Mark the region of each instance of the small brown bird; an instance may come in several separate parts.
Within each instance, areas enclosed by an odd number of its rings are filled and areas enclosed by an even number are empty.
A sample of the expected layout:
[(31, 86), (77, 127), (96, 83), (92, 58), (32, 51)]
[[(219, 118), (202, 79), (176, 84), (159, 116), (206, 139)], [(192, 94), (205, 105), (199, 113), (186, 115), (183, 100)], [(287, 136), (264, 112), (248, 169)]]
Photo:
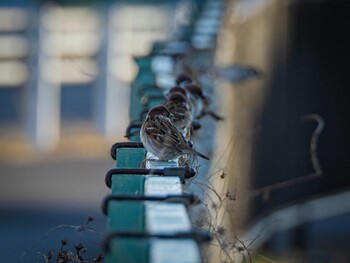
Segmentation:
[(170, 119), (174, 125), (178, 128), (185, 137), (189, 139), (191, 134), (192, 115), (191, 108), (191, 107), (188, 100), (182, 93), (176, 92), (172, 92), (167, 99), (165, 105), (173, 116)]
[(178, 86), (183, 87), (184, 85), (193, 83), (193, 80), (188, 74), (182, 73), (177, 76), (175, 81)]
[(164, 94), (164, 95), (167, 99), (172, 93), (180, 93), (188, 99), (189, 97), (189, 92), (185, 89), (179, 86), (175, 86), (171, 88), (170, 89), (165, 91)]
[(192, 114), (197, 120), (205, 115), (205, 110), (207, 109), (208, 105), (208, 101), (206, 97), (204, 95), (202, 90), (198, 85), (194, 84), (187, 84), (183, 87), (188, 91), (190, 95), (189, 98), (191, 102), (192, 108)]
[(207, 98), (204, 94), (202, 90), (199, 85), (193, 84), (185, 84), (185, 89), (189, 91), (190, 95), (190, 99), (192, 107), (192, 115), (193, 115), (195, 119), (199, 119), (206, 115), (210, 116), (214, 119), (218, 121), (219, 120), (223, 120), (224, 118), (220, 116), (216, 113), (210, 109), (210, 107), (209, 102)]
[(262, 72), (255, 67), (249, 66), (247, 65), (233, 64), (231, 65), (214, 67), (213, 69), (209, 70), (209, 77), (211, 72), (212, 73), (212, 77), (214, 77), (222, 79), (229, 82), (237, 84), (242, 83), (254, 78), (258, 78), (262, 76)]
[(163, 105), (159, 105), (154, 107), (150, 109), (140, 131), (140, 137), (146, 149), (160, 160), (164, 161), (168, 161), (177, 160), (180, 156), (187, 155), (199, 156), (200, 157), (209, 160), (209, 158), (201, 153), (191, 148), (187, 140), (171, 121), (170, 119), (171, 115), (170, 111)]

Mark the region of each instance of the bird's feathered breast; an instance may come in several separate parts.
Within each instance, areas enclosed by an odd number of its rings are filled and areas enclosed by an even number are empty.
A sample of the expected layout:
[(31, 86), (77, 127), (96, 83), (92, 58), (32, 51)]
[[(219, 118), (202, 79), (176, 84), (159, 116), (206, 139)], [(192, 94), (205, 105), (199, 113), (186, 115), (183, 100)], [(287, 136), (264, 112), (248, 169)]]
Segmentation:
[(181, 140), (182, 133), (175, 127), (169, 119), (163, 116), (156, 116), (154, 117), (149, 119), (145, 128), (145, 132), (155, 140), (163, 144), (169, 145), (173, 147), (175, 146), (176, 150), (180, 150)]

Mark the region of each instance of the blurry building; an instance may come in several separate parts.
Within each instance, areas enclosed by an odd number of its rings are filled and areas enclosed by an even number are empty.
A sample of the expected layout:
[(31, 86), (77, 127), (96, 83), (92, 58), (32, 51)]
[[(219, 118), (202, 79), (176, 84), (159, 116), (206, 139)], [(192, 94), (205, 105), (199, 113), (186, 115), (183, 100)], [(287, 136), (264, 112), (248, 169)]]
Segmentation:
[[(100, 242), (106, 226), (100, 207), (101, 202), (107, 191), (103, 178), (106, 171), (115, 165), (108, 154), (112, 143), (123, 140), (126, 128), (129, 122), (130, 83), (138, 71), (133, 57), (147, 55), (155, 40), (165, 39), (172, 24), (172, 11), (175, 1), (42, 1), (10, 0), (0, 2), (0, 190), (0, 242), (2, 259), (8, 262), (35, 262), (38, 258), (38, 253), (58, 248), (61, 239), (69, 239), (71, 243), (82, 242), (87, 245), (91, 256), (95, 256), (101, 249)], [(55, 231), (43, 241), (42, 236), (57, 225), (78, 225), (84, 222), (89, 214), (95, 217), (92, 227), (101, 234), (93, 236), (94, 242), (83, 239), (69, 227)], [(25, 251), (27, 256), (19, 258)]]
[(1, 58), (0, 71), (0, 90), (1, 108), (0, 123), (4, 133), (7, 127), (24, 132), (25, 136), (35, 147), (45, 150), (53, 150), (57, 147), (63, 131), (66, 127), (82, 125), (87, 130), (113, 140), (123, 137), (128, 123), (129, 85), (136, 74), (137, 68), (133, 57), (148, 54), (154, 41), (166, 38), (172, 25), (171, 2), (154, 5), (158, 1), (90, 1), (82, 6), (79, 1), (59, 2), (42, 1), (30, 4), (25, 1), (9, 2), (1, 9), (0, 32)]

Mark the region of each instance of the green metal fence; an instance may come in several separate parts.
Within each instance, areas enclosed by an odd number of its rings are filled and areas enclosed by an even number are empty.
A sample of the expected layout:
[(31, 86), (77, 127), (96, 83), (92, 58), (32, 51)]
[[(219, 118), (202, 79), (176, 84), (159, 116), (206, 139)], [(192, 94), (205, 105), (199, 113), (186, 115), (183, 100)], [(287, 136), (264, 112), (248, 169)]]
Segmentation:
[[(112, 192), (103, 200), (103, 211), (107, 214), (109, 235), (105, 238), (106, 262), (142, 262), (177, 262), (202, 262), (200, 247), (201, 242), (210, 240), (210, 234), (196, 229), (192, 226), (186, 209), (196, 201), (195, 196), (183, 193), (183, 186), (188, 178), (192, 177), (196, 174), (192, 168), (179, 166), (178, 162), (159, 162), (145, 161), (147, 153), (140, 141), (139, 132), (144, 117), (150, 107), (164, 102), (164, 89), (157, 82), (157, 73), (151, 65), (157, 55), (157, 50), (166, 48), (169, 42), (156, 42), (150, 55), (134, 58), (139, 68), (139, 72), (131, 86), (131, 99), (130, 116), (131, 122), (127, 130), (126, 135), (131, 141), (117, 143), (112, 146), (111, 155), (116, 161), (116, 168), (111, 169), (106, 175), (106, 183)], [(197, 1), (197, 7), (196, 12), (192, 14), (192, 20), (190, 24), (181, 28), (181, 33), (177, 35), (177, 41), (184, 43), (201, 52), (205, 49), (212, 53), (215, 48), (215, 42), (219, 27), (215, 30), (208, 30), (208, 23), (203, 25), (203, 21), (220, 23), (224, 10), (224, 1), (213, 1)], [(219, 16), (213, 16), (213, 9), (218, 10)], [(202, 24), (197, 24), (200, 20)], [(198, 39), (202, 39), (200, 43)]]

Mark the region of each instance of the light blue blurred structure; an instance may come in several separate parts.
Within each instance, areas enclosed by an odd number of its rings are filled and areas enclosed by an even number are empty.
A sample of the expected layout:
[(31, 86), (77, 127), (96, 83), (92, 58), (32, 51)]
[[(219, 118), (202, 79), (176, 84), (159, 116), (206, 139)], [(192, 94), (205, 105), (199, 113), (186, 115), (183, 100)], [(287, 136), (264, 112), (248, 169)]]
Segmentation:
[(5, 47), (0, 54), (1, 59), (0, 64), (0, 100), (4, 102), (1, 106), (0, 125), (15, 124), (26, 131), (27, 137), (38, 148), (44, 150), (53, 150), (59, 143), (61, 127), (66, 123), (83, 121), (93, 123), (94, 129), (109, 138), (119, 138), (123, 136), (129, 120), (128, 114), (130, 90), (129, 85), (138, 70), (132, 57), (146, 55), (150, 50), (152, 43), (156, 40), (166, 39), (174, 15), (171, 11), (176, 2), (148, 1), (93, 1), (84, 5), (63, 5), (52, 2), (37, 4), (29, 4), (25, 1), (19, 1), (17, 7), (9, 0), (6, 9), (1, 9), (0, 30), (0, 46)]

